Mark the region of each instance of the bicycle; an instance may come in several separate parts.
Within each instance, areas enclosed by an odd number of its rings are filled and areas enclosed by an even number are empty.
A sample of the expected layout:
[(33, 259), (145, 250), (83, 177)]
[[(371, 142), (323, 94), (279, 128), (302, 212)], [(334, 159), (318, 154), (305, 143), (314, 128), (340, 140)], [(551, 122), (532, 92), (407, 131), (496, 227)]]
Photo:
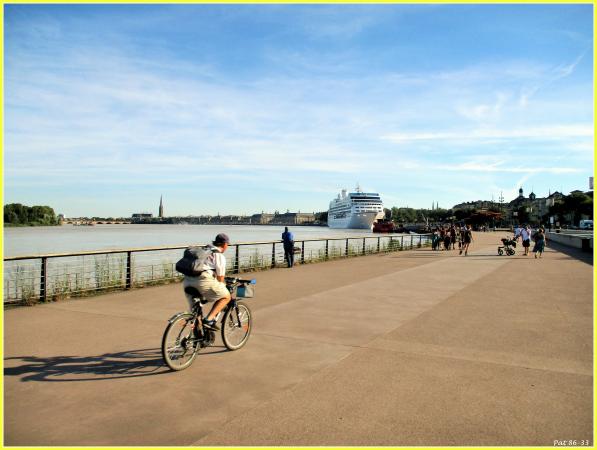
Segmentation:
[[(185, 288), (185, 292), (193, 297), (193, 306), (191, 311), (180, 312), (171, 317), (163, 335), (161, 348), (164, 361), (171, 370), (179, 371), (188, 368), (192, 363), (200, 350), (214, 344), (216, 336), (216, 331), (203, 327), (203, 306), (206, 302), (196, 288), (190, 286)], [(241, 298), (252, 297), (252, 293), (248, 293), (251, 289), (247, 286), (256, 284), (256, 280), (244, 280), (232, 277), (225, 277), (226, 286), (231, 294), (231, 300), (216, 317), (216, 323), (222, 316), (221, 327), (221, 334), (222, 340), (227, 349), (233, 351), (242, 348), (248, 341), (252, 328), (252, 317), (250, 309), (244, 302), (238, 301), (238, 287), (245, 291)]]

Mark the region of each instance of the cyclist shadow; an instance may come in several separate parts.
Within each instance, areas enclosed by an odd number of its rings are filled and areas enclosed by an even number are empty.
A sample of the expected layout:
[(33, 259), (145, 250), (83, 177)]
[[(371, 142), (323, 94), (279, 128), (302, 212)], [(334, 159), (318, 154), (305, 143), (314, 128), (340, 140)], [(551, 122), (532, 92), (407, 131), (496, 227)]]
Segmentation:
[[(157, 375), (171, 372), (164, 364), (161, 354), (160, 349), (141, 349), (86, 357), (70, 356), (40, 357), (34, 356), (25, 356), (5, 358), (4, 376), (20, 376), (22, 382), (31, 381), (65, 382), (82, 381), (94, 381)], [(20, 360), (22, 364), (11, 367), (12, 363)]]
[[(96, 381), (157, 375), (165, 374), (172, 372), (164, 363), (160, 349), (141, 349), (86, 357), (68, 356), (43, 357), (29, 356), (4, 358), (5, 365), (4, 376), (14, 376), (21, 377), (21, 382), (34, 381), (63, 382), (84, 381)], [(206, 349), (197, 356), (199, 357), (228, 351), (225, 347), (220, 347), (216, 345)], [(10, 367), (12, 361), (22, 361), (21, 365)]]

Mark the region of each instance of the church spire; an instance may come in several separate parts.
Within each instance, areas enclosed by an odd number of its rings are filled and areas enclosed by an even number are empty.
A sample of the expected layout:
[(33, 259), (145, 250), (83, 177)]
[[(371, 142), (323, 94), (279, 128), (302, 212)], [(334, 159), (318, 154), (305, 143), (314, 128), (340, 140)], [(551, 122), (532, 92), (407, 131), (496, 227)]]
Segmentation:
[(160, 197), (159, 214), (159, 218), (163, 218), (163, 209), (162, 194)]

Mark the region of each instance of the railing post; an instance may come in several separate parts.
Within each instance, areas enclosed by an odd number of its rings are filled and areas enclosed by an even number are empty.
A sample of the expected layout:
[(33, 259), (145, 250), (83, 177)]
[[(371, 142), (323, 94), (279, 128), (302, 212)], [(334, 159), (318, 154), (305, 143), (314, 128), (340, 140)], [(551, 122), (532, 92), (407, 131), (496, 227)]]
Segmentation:
[(404, 247), (404, 236), (401, 236), (401, 240), (400, 249), (402, 250)]
[(326, 238), (325, 255), (325, 259), (326, 261), (329, 257), (329, 240), (327, 239)]
[(422, 246), (422, 235), (419, 235), (419, 242), (418, 247), (421, 248)]
[(133, 275), (132, 264), (132, 252), (127, 250), (126, 276), (125, 287), (125, 289), (131, 289), (133, 283), (133, 279), (132, 273)]
[(348, 257), (349, 255), (349, 238), (347, 238), (346, 241), (345, 252), (345, 256)]
[(48, 291), (47, 292), (48, 285), (47, 280), (48, 276), (47, 265), (47, 257), (41, 257), (41, 269), (40, 292), (40, 299), (43, 303), (47, 301), (47, 297)]
[(380, 239), (382, 238), (378, 237), (377, 240), (377, 253), (380, 253)]
[(366, 253), (366, 238), (363, 238), (363, 242), (362, 253), (364, 256)]
[(412, 251), (413, 247), (413, 241), (414, 237), (413, 235), (409, 236), (411, 237), (411, 241), (410, 248)]
[(302, 241), (301, 252), (301, 264), (304, 264), (305, 248), (305, 241)]
[(275, 268), (275, 262), (276, 264), (275, 257), (275, 242), (273, 242), (272, 245), (272, 258), (271, 267), (274, 268)]
[(234, 273), (238, 274), (240, 271), (239, 249), (239, 247), (241, 246), (237, 244), (236, 246), (235, 253), (235, 268)]

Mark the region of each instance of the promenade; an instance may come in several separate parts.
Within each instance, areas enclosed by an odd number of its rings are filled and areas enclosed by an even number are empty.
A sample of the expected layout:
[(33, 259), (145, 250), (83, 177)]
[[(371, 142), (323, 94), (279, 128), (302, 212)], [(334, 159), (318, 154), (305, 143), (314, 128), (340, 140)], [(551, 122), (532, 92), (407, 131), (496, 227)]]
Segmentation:
[(273, 270), (247, 275), (257, 279), (256, 298), (248, 300), (254, 314), (254, 332), (245, 348), (231, 353), (220, 343), (199, 354), (191, 368), (172, 373), (163, 365), (159, 345), (168, 318), (187, 306), (179, 284), (4, 311), (4, 445), (287, 446), (553, 446), (557, 439), (593, 446), (593, 264), (591, 256), (572, 249), (549, 246), (542, 260), (522, 256), (519, 246), (515, 257), (497, 256), (496, 248), (502, 233), (476, 233), (469, 257), (459, 256), (458, 251), (438, 252), (426, 248)]

